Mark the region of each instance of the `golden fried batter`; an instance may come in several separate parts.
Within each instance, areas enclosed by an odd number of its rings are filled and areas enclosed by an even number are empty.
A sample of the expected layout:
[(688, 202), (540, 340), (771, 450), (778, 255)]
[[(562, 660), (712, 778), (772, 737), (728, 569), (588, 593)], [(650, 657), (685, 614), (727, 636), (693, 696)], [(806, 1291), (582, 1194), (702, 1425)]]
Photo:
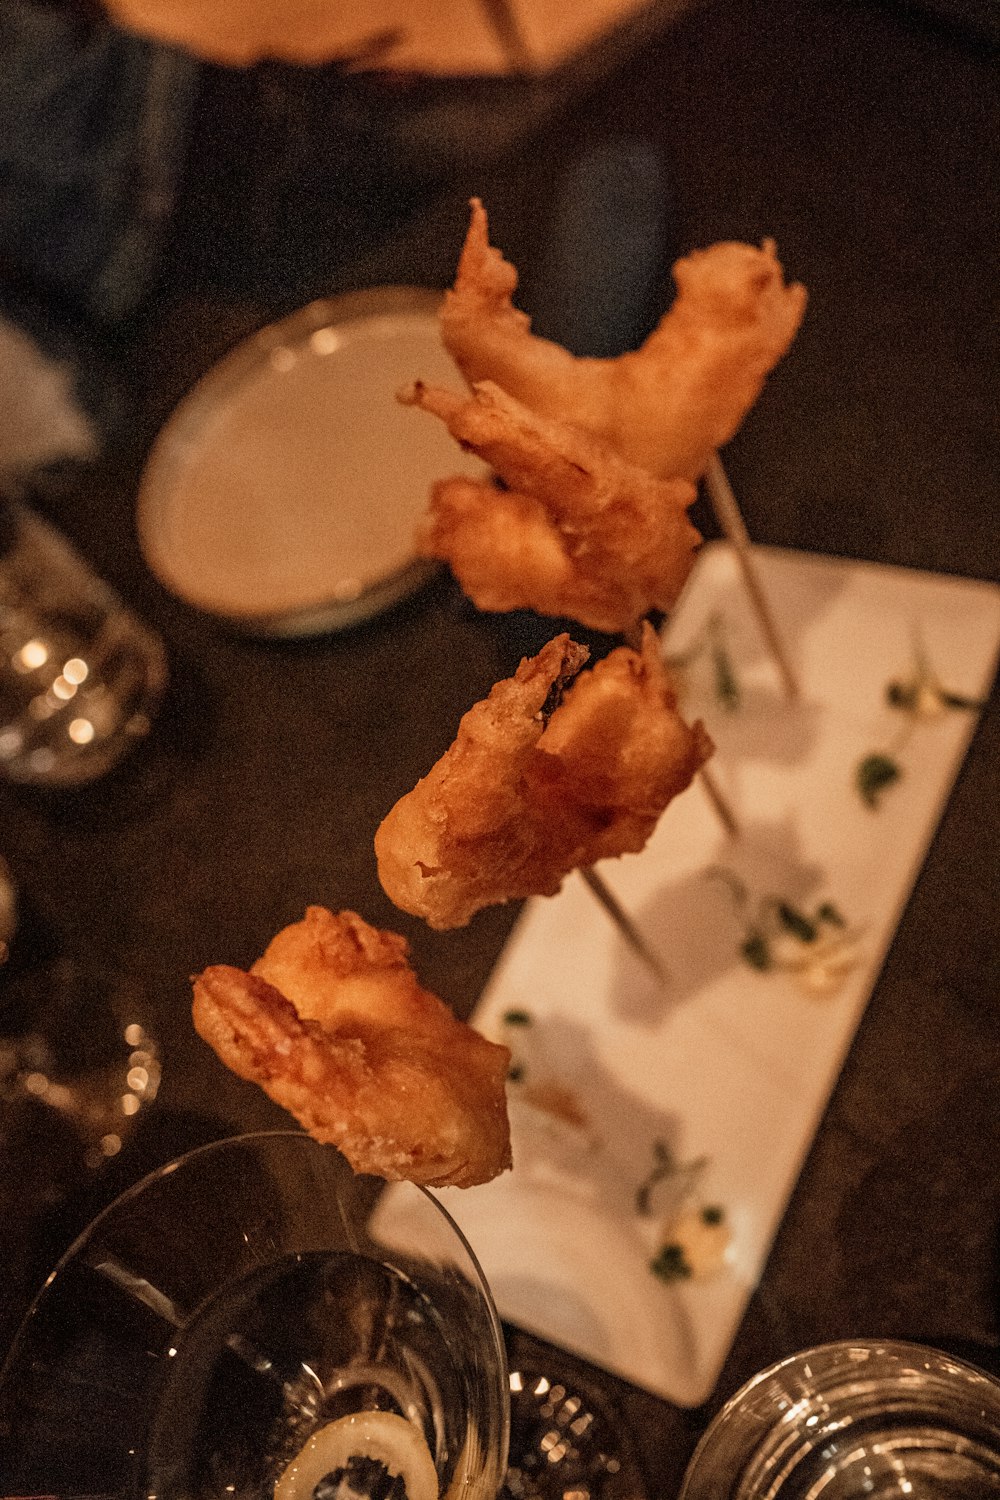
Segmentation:
[(557, 637), (463, 716), (455, 741), (417, 786), (397, 802), (377, 830), (375, 847), (382, 886), (395, 904), (441, 930), (462, 925), (483, 906), (529, 896), (555, 894), (568, 871), (603, 858), (642, 850), (669, 800), (686, 788), (713, 748), (701, 723), (689, 727), (680, 719), (652, 626), (645, 625), (641, 653), (621, 646), (585, 673), (579, 671), (588, 653), (564, 634)]
[(351, 911), (335, 915), (321, 906), (309, 906), (303, 920), (280, 931), (248, 973), (225, 965), (211, 966), (194, 979), (193, 1019), (197, 1031), (234, 1073), (259, 1085), (316, 1139), (336, 1145), (357, 1171), (434, 1186), (468, 1186), (490, 1180), (511, 1164), (505, 1085), (510, 1053), (456, 1018), (443, 1001), (421, 988), (407, 958), (408, 947), (403, 937), (373, 928)]
[(470, 385), (487, 378), (539, 414), (568, 421), (602, 439), (629, 461), (663, 477), (700, 478), (713, 452), (731, 438), (758, 397), (769, 372), (790, 347), (804, 314), (807, 293), (800, 284), (786, 286), (772, 239), (759, 247), (724, 241), (679, 259), (673, 269), (678, 293), (672, 305), (639, 350), (611, 359), (577, 358), (556, 343), (531, 334), (530, 319), (512, 304), (518, 273), (489, 242), (486, 210), (473, 198), (471, 218), (453, 289), (446, 294), (440, 319), (444, 343)]
[(432, 490), (429, 516), (417, 541), (422, 553), (447, 561), (465, 592), (480, 609), (532, 608), (540, 613), (572, 618), (592, 628), (612, 632), (629, 630), (652, 609), (667, 610), (674, 604), (691, 569), (700, 537), (685, 513), (697, 494), (687, 480), (658, 480), (618, 456), (604, 444), (564, 422), (541, 418), (489, 381), (477, 383), (469, 397), (418, 382), (398, 394), (400, 400), (438, 415), (461, 446), (477, 453), (500, 477), (508, 488), (470, 479), (442, 480)]

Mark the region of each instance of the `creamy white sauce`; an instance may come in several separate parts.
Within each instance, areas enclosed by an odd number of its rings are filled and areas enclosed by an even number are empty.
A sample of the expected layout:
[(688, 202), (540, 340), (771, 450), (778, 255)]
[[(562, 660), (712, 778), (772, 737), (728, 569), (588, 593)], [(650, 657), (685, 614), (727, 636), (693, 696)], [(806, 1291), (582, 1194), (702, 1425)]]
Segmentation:
[(433, 312), (394, 312), (320, 328), (269, 350), (238, 381), (207, 383), (165, 429), (140, 502), (140, 529), (147, 558), (161, 579), (183, 598), (206, 609), (236, 616), (279, 615), (357, 596), (406, 567), (415, 558), (414, 535), (434, 480), (456, 473), (483, 473), (483, 465), (463, 453), (439, 420), (395, 401), (397, 390), (417, 377), (461, 391), (465, 386), (441, 343)]

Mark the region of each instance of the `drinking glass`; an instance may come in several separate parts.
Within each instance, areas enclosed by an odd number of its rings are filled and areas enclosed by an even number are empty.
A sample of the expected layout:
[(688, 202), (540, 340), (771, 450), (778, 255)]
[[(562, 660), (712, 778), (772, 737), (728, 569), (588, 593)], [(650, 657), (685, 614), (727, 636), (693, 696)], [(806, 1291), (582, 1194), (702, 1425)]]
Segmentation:
[(60, 955), (0, 978), (0, 1159), (11, 1172), (0, 1183), (0, 1247), (3, 1243), (2, 1209), (8, 1199), (26, 1206), (36, 1196), (45, 1197), (57, 1179), (79, 1180), (117, 1154), (156, 1098), (161, 1078), (161, 1050), (147, 1020), (148, 1001), (141, 984), (125, 972)]
[(98, 1217), (57, 1266), (23, 1325), (0, 1376), (0, 1493), (158, 1500), (296, 1500), (350, 1492), (395, 1499), (402, 1473), (410, 1499), (493, 1500), (505, 1473), (509, 1422), (505, 1348), (490, 1292), (467, 1242), (436, 1198), (412, 1184), (407, 1243), (388, 1245), (371, 1231), (371, 1210), (381, 1183), (355, 1174), (339, 1152), (297, 1132), (278, 1131), (233, 1138), (197, 1149), (146, 1178)]
[(841, 1341), (798, 1353), (763, 1371), (742, 1388), (719, 1412), (696, 1447), (679, 1500), (904, 1500), (996, 1500), (1000, 1495), (1000, 1384), (984, 1372), (941, 1351), (910, 1343)]
[(166, 684), (165, 652), (159, 638), (130, 612), (110, 587), (97, 577), (58, 531), (23, 504), (0, 496), (0, 773), (15, 782), (62, 788), (86, 783), (103, 774), (148, 733)]

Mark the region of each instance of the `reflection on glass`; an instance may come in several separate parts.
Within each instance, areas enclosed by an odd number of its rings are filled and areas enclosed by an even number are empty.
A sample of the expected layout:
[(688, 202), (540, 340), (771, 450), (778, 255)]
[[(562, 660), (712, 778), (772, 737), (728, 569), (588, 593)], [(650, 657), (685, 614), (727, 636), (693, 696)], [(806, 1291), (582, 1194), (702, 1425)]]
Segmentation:
[(19, 782), (63, 787), (88, 782), (111, 768), (128, 748), (147, 735), (165, 686), (166, 670), (163, 646), (46, 522), (15, 502), (0, 499), (0, 774)]
[(435, 1198), (415, 1186), (406, 1244), (389, 1246), (370, 1231), (369, 1214), (379, 1183), (356, 1176), (338, 1152), (296, 1132), (279, 1132), (224, 1141), (195, 1151), (145, 1180), (100, 1216), (55, 1270), (23, 1327), (0, 1377), (0, 1442), (6, 1484), (22, 1494), (90, 1494), (127, 1500), (309, 1499), (348, 1493), (397, 1497), (403, 1482), (410, 1500), (494, 1500), (505, 1473), (508, 1427), (507, 1374), (502, 1336), (488, 1289), (464, 1239)]
[(983, 1372), (940, 1351), (908, 1343), (846, 1341), (804, 1351), (764, 1371), (735, 1394), (711, 1424), (694, 1455), (681, 1491), (681, 1500), (890, 1500), (987, 1500), (1000, 1494), (1000, 1384)]
[(0, 1207), (7, 1192), (12, 1194), (12, 1210), (31, 1211), (33, 1195), (45, 1199), (56, 1176), (69, 1180), (90, 1174), (119, 1153), (141, 1114), (156, 1099), (161, 1079), (161, 1051), (144, 1018), (142, 998), (127, 976), (85, 966), (63, 957), (1, 980), (5, 1022), (0, 1034), (0, 1148), (8, 1181), (0, 1186)]

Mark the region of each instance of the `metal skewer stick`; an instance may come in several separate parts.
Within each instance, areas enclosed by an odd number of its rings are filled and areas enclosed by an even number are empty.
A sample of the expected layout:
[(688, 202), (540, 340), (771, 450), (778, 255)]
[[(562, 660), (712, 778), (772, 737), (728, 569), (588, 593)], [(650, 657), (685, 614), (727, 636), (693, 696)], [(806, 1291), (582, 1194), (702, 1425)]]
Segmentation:
[(769, 648), (781, 675), (788, 699), (794, 703), (800, 696), (798, 684), (776, 625), (754, 563), (750, 537), (718, 453), (712, 455), (704, 476), (708, 492), (719, 523), (736, 553), (750, 597)]
[(580, 874), (591, 891), (618, 928), (622, 936), (635, 953), (648, 967), (662, 986), (669, 985), (669, 974), (659, 958), (647, 944), (635, 925), (603, 879), (593, 867), (580, 867)]

